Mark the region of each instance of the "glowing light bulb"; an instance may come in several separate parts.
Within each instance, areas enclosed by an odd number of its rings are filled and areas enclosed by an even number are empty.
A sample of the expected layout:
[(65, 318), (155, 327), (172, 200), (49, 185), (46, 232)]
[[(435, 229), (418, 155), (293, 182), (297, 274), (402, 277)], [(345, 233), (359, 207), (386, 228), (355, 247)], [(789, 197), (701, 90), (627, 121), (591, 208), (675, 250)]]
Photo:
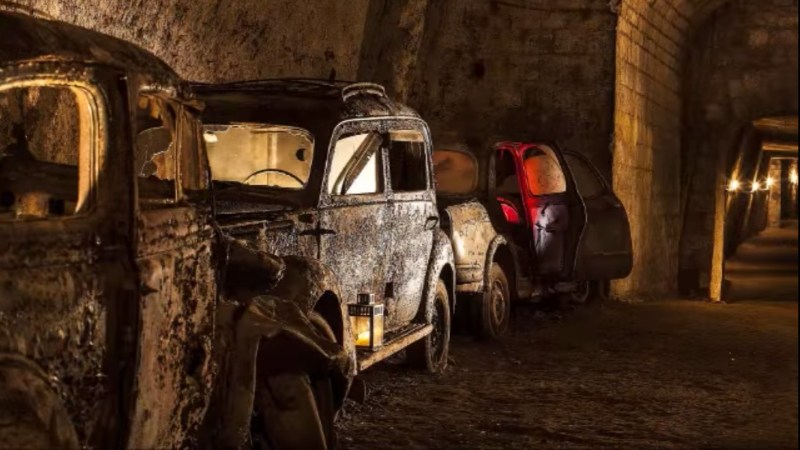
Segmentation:
[(752, 192), (756, 192), (761, 188), (760, 184), (757, 180), (752, 182)]
[(729, 182), (727, 190), (733, 192), (738, 191), (740, 187), (740, 182), (736, 179), (731, 179)]
[(774, 185), (775, 181), (772, 177), (767, 177), (765, 181), (766, 187), (766, 188), (770, 188)]

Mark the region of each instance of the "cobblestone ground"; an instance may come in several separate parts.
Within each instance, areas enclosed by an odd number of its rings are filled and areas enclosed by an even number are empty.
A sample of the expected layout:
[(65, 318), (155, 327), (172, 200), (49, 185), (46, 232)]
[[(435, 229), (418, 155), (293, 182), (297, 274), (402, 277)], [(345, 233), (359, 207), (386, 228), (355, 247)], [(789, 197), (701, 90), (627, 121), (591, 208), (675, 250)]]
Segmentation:
[(718, 304), (680, 300), (583, 307), (563, 315), (538, 315), (527, 309), (519, 312), (512, 335), (498, 343), (482, 343), (465, 336), (455, 336), (451, 348), (452, 362), (446, 373), (434, 376), (408, 370), (401, 364), (384, 363), (365, 374), (370, 396), (364, 404), (348, 403), (339, 422), (341, 448), (352, 450), (396, 449), (660, 448), (732, 448), (769, 449), (798, 448), (798, 377), (797, 228), (769, 230), (742, 246), (728, 267), (731, 283), (728, 303)]

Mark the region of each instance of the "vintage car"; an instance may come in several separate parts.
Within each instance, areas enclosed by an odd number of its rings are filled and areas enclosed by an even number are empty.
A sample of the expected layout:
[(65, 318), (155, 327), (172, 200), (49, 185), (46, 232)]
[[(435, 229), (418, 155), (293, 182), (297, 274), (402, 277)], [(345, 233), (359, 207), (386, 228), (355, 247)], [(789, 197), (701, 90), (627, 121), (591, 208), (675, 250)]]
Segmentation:
[(485, 164), (480, 164), (470, 149), (457, 141), (450, 144), (445, 141), (433, 154), (442, 227), (452, 240), (456, 265), (456, 292), (466, 298), (459, 311), (469, 311), (467, 321), (484, 337), (493, 338), (504, 334), (508, 328), (513, 300), (536, 300), (555, 295), (568, 295), (577, 302), (585, 302), (593, 289), (602, 289), (605, 280), (626, 277), (631, 270), (632, 258), (630, 230), (626, 212), (608, 184), (588, 159), (576, 152), (562, 151), (554, 144), (503, 142), (495, 144)]
[[(279, 280), (285, 265), (279, 258), (250, 249), (215, 232), (206, 154), (197, 117), (199, 105), (169, 67), (152, 55), (131, 44), (78, 27), (16, 13), (0, 12), (0, 239), (0, 448), (141, 448), (232, 447), (266, 438), (274, 448), (325, 448), (331, 440), (330, 423), (322, 412), (334, 410), (347, 388), (347, 355), (293, 303), (262, 294)], [(257, 275), (256, 281), (238, 278), (245, 273)], [(293, 394), (292, 406), (280, 398)]]
[(273, 291), (274, 295), (293, 300), (311, 312), (317, 312), (350, 355), (358, 372), (404, 349), (410, 362), (436, 373), (447, 365), (451, 313), (455, 305), (451, 242), (439, 228), (433, 180), (430, 134), (426, 123), (413, 111), (389, 99), (381, 86), (369, 83), (353, 83), (308, 79), (282, 79), (193, 86), (206, 106), (202, 118), (216, 197), (217, 221), (225, 232), (264, 251), (284, 257), (288, 273)]

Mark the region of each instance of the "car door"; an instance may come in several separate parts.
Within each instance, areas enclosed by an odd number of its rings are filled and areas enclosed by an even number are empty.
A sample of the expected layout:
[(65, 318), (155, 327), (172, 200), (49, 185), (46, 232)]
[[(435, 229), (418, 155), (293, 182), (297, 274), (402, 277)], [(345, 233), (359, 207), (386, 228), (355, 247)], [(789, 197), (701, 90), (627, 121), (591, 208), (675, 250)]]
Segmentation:
[(421, 121), (391, 123), (386, 134), (388, 141), (387, 169), (389, 176), (391, 215), (391, 261), (389, 273), (391, 301), (386, 304), (387, 329), (398, 328), (411, 322), (417, 314), (422, 299), (433, 242), (434, 233), (439, 220), (432, 180), (432, 166), (427, 128)]
[(586, 206), (587, 224), (579, 245), (576, 267), (576, 278), (581, 279), (598, 280), (624, 278), (631, 272), (633, 259), (629, 221), (624, 207), (611, 188), (593, 164), (585, 157), (579, 153), (566, 151), (564, 157), (571, 170), (580, 194)]
[(534, 273), (539, 276), (569, 279), (573, 274), (577, 249), (586, 221), (584, 206), (568, 168), (556, 146), (542, 144), (526, 144), (517, 148), (516, 157), (527, 216), (533, 237), (532, 248), (535, 256)]
[[(105, 91), (107, 77), (83, 66), (26, 63), (24, 69), (7, 68), (5, 75), (16, 75), (16, 79), (0, 79), (0, 353), (16, 354), (31, 359), (44, 370), (61, 398), (74, 425), (80, 445), (100, 444), (119, 428), (113, 404), (117, 396), (114, 367), (117, 361), (110, 361), (116, 328), (111, 319), (117, 304), (126, 300), (123, 288), (129, 255), (127, 246), (129, 213), (126, 186), (110, 181), (124, 176), (123, 163), (111, 164), (109, 154), (119, 150), (108, 130), (118, 116), (116, 98)], [(37, 401), (46, 401), (45, 392), (41, 396)]]
[(514, 149), (504, 145), (499, 145), (490, 153), (488, 172), (488, 190), (487, 209), (496, 228), (503, 234), (510, 238), (512, 245), (516, 247), (516, 253), (520, 259), (521, 266), (525, 268), (532, 268), (531, 258), (533, 251), (531, 228), (528, 223), (529, 217), (526, 213), (522, 191), (522, 185)]
[(162, 91), (137, 91), (132, 89), (132, 116), (134, 120), (134, 172), (137, 188), (135, 257), (139, 272), (139, 328), (137, 337), (138, 361), (134, 382), (134, 393), (128, 448), (174, 448), (184, 446), (189, 436), (199, 425), (210, 395), (212, 384), (210, 358), (216, 293), (211, 260), (211, 243), (210, 210), (203, 206), (188, 202), (186, 197), (204, 188), (206, 170), (196, 170), (204, 163), (199, 146), (199, 127), (189, 109)]
[(386, 144), (379, 121), (370, 120), (344, 122), (335, 130), (332, 138), (320, 200), (318, 219), (318, 228), (321, 261), (334, 272), (340, 285), (341, 293), (346, 303), (355, 303), (357, 293), (373, 293), (378, 303), (383, 301), (385, 286), (385, 273), (388, 257), (389, 238), (388, 227), (389, 216), (383, 162)]

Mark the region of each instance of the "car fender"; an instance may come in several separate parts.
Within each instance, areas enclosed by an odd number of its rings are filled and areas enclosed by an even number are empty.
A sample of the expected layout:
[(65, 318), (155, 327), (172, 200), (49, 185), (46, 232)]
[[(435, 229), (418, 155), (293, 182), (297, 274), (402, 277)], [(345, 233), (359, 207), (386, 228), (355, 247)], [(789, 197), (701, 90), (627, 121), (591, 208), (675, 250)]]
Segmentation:
[(218, 408), (211, 413), (220, 419), (216, 445), (223, 448), (240, 448), (248, 437), (253, 409), (259, 360), (279, 371), (302, 371), (310, 373), (328, 373), (339, 392), (338, 399), (343, 400), (353, 372), (351, 358), (342, 347), (319, 334), (308, 319), (305, 307), (293, 300), (279, 298), (272, 295), (262, 295), (253, 299), (235, 321), (231, 342), (226, 347), (224, 375), (221, 379), (219, 389)]
[(449, 238), (442, 230), (437, 228), (434, 235), (434, 240), (431, 255), (429, 260), (425, 286), (425, 291), (423, 296), (424, 302), (417, 320), (429, 323), (431, 319), (436, 284), (439, 278), (443, 278), (446, 284), (451, 304), (451, 313), (454, 313), (456, 304), (455, 289), (455, 270), (454, 257), (451, 242)]
[[(351, 335), (349, 318), (347, 314), (347, 305), (343, 302), (338, 278), (328, 267), (316, 259), (300, 256), (284, 256), (283, 260), (286, 268), (281, 279), (269, 293), (270, 295), (296, 303), (306, 313), (316, 310), (322, 301), (327, 303), (323, 315), (333, 329), (338, 339), (354, 363), (356, 359), (356, 350)], [(333, 307), (329, 305), (336, 303)]]
[(445, 209), (449, 219), (449, 234), (452, 242), (457, 284), (478, 284), (477, 290), (482, 289), (483, 275), (486, 271), (485, 263), (488, 250), (492, 241), (498, 234), (491, 222), (486, 208), (479, 202), (474, 200), (450, 206)]

